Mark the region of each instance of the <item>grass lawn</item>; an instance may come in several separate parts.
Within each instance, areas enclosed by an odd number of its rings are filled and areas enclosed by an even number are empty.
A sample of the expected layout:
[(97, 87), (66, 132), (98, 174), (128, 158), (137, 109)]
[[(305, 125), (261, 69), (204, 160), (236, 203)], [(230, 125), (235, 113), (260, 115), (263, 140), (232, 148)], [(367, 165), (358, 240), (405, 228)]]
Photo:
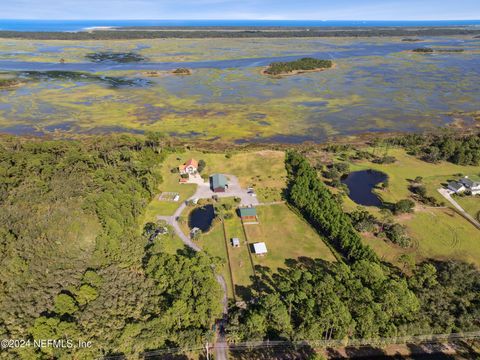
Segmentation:
[(386, 173), (389, 177), (389, 188), (385, 190), (380, 191), (379, 194), (384, 201), (395, 202), (410, 196), (410, 191), (407, 189), (410, 184), (408, 180), (412, 180), (418, 176), (423, 177), (423, 182), (427, 188), (429, 195), (436, 197), (440, 200), (444, 198), (435, 190), (448, 180), (458, 178), (455, 174), (474, 175), (478, 175), (480, 168), (475, 166), (465, 166), (457, 165), (447, 162), (442, 162), (433, 164), (418, 159), (409, 155), (402, 149), (395, 148), (389, 150), (388, 155), (393, 156), (398, 160), (392, 164), (377, 164), (367, 161), (355, 162), (351, 164), (351, 170), (374, 169)]
[(453, 197), (456, 202), (468, 213), (476, 219), (480, 219), (480, 195), (476, 195), (478, 196), (455, 196)]
[[(224, 153), (204, 153), (193, 151), (186, 152), (181, 154), (174, 154), (168, 157), (165, 163), (164, 177), (174, 177), (178, 180), (178, 174), (167, 174), (171, 168), (179, 165), (191, 158), (198, 160), (204, 160), (206, 164), (203, 174), (223, 173), (230, 174), (237, 176), (242, 187), (254, 186), (258, 194), (259, 200), (263, 202), (280, 200), (281, 192), (285, 185), (286, 172), (284, 162), (285, 153), (281, 151), (262, 150), (258, 151), (232, 153), (228, 159)], [(171, 182), (163, 184), (170, 186)], [(166, 191), (177, 191), (175, 190), (163, 190)]]
[[(147, 208), (143, 222), (154, 221), (157, 215), (163, 215), (168, 216), (173, 214), (181, 203), (193, 195), (197, 189), (195, 184), (179, 184), (179, 173), (172, 173), (171, 169), (175, 168), (191, 158), (198, 160), (203, 159), (207, 164), (203, 173), (208, 174), (217, 173), (228, 173), (238, 177), (242, 187), (254, 186), (258, 194), (259, 200), (263, 202), (277, 201), (281, 200), (281, 193), (285, 185), (286, 171), (284, 167), (284, 152), (265, 150), (261, 151), (233, 153), (229, 159), (222, 153), (205, 153), (193, 151), (172, 154), (168, 156), (162, 165), (163, 182), (158, 186), (158, 192)], [(159, 201), (158, 197), (163, 192), (177, 192), (180, 196), (180, 202)]]
[(223, 276), (227, 285), (228, 297), (233, 299), (233, 290), (231, 285), (226, 249), (224, 243), (224, 238), (223, 227), (220, 221), (215, 223), (215, 224), (208, 233), (202, 235), (200, 239), (197, 242), (198, 244), (208, 255), (218, 257), (222, 259), (222, 264), (219, 269), (219, 273)]
[(268, 250), (268, 254), (262, 257), (254, 256), (254, 264), (268, 267), (273, 271), (285, 266), (285, 259), (295, 259), (303, 256), (313, 258), (320, 258), (329, 261), (336, 261), (334, 256), (314, 229), (307, 223), (293, 212), (284, 204), (278, 204), (267, 206), (259, 206), (257, 209), (259, 220), (259, 224), (245, 226), (248, 238), (250, 243), (265, 242)]
[[(219, 221), (215, 221), (210, 230), (206, 233), (202, 234), (197, 243), (207, 254), (221, 258), (224, 263), (220, 271), (227, 283), (229, 297), (233, 299), (233, 290), (238, 298), (237, 300), (244, 299), (246, 292), (244, 288), (251, 285), (251, 277), (253, 273), (249, 258), (240, 220), (236, 215), (229, 219), (225, 219), (225, 228), (232, 269), (234, 285), (232, 289), (228, 264), (227, 250), (226, 250), (222, 223)], [(239, 238), (241, 243), (240, 248), (232, 248), (230, 240), (234, 237)], [(234, 205), (233, 198), (222, 198), (218, 204), (228, 203)], [(189, 214), (195, 207), (188, 207), (182, 215), (182, 218), (188, 219)], [(183, 221), (180, 225), (183, 231), (188, 234), (189, 228), (187, 223)], [(235, 206), (229, 213), (235, 214)]]
[(394, 264), (401, 267), (402, 265), (398, 258), (403, 254), (411, 254), (417, 263), (429, 258), (441, 260), (452, 259), (473, 263), (480, 268), (480, 257), (479, 234), (477, 229), (449, 208), (429, 208), (415, 213), (414, 215), (407, 217), (399, 222), (407, 225), (408, 230), (414, 241), (414, 246), (408, 249), (404, 249), (389, 242), (367, 235), (363, 237), (366, 244), (370, 245), (383, 260)]
[[(241, 221), (237, 216), (231, 219), (225, 220), (226, 233), (229, 247), (230, 263), (232, 268), (233, 280), (235, 287), (235, 293), (237, 297), (244, 300), (248, 300), (248, 292), (245, 288), (252, 286), (252, 276), (254, 275), (248, 252), (249, 251), (243, 231)], [(240, 247), (236, 248), (232, 246), (230, 240), (235, 237), (240, 239)]]
[(439, 259), (447, 259), (451, 258), (475, 263), (480, 268), (480, 231), (473, 226), (466, 220), (461, 217), (451, 209), (428, 209), (430, 210), (417, 213), (408, 223), (409, 229), (413, 236), (418, 242), (418, 255), (425, 258), (432, 257)]
[(164, 252), (170, 254), (176, 254), (178, 250), (183, 249), (185, 246), (180, 238), (176, 235), (171, 227), (169, 227), (169, 234), (163, 235), (158, 235), (156, 239), (153, 242), (152, 249), (151, 249), (153, 253), (157, 252)]
[[(420, 160), (412, 156), (407, 155), (403, 149), (391, 149), (388, 155), (394, 156), (398, 161), (393, 164), (375, 164), (368, 161), (352, 162), (351, 167), (352, 171), (367, 169), (374, 169), (386, 173), (389, 178), (389, 185), (388, 189), (378, 191), (378, 195), (386, 202), (396, 202), (402, 199), (408, 198), (412, 195), (408, 189), (410, 184), (409, 180), (419, 176), (423, 177), (423, 182), (427, 188), (428, 195), (434, 197), (448, 206), (447, 208), (423, 208), (417, 211), (411, 216), (397, 218), (396, 221), (406, 225), (409, 232), (416, 244), (415, 249), (406, 250), (374, 238), (366, 238), (365, 242), (372, 246), (377, 253), (386, 260), (396, 263), (399, 256), (404, 253), (413, 253), (418, 261), (427, 258), (443, 259), (452, 258), (475, 263), (480, 267), (480, 247), (477, 239), (480, 239), (480, 231), (450, 208), (450, 204), (436, 191), (448, 180), (458, 178), (458, 174), (469, 175), (474, 178), (478, 175), (479, 168), (472, 166), (462, 166), (444, 162), (432, 164)], [(464, 203), (460, 203), (471, 213), (480, 210), (480, 199), (470, 198), (465, 198)], [(348, 212), (358, 206), (349, 199), (345, 199), (345, 207)], [(378, 216), (379, 208), (369, 207), (370, 211)]]

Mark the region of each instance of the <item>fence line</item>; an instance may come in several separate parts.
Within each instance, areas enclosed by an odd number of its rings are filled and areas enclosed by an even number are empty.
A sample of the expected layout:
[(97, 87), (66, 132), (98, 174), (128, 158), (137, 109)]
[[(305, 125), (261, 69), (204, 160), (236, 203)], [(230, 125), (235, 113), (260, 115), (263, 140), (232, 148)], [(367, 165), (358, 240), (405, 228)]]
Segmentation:
[[(472, 332), (445, 334), (433, 334), (410, 336), (394, 337), (371, 339), (324, 340), (309, 340), (287, 341), (252, 341), (230, 344), (221, 347), (226, 347), (231, 351), (247, 349), (276, 348), (282, 348), (303, 347), (307, 346), (315, 348), (343, 347), (348, 346), (354, 347), (375, 346), (395, 344), (418, 343), (439, 343), (451, 341), (480, 339), (480, 331)], [(178, 354), (187, 352), (202, 351), (206, 349), (203, 347), (191, 347), (189, 348), (169, 348), (146, 352), (140, 355), (145, 359), (159, 355)], [(105, 360), (124, 359), (124, 355), (116, 355), (112, 356), (106, 356), (99, 359)], [(216, 348), (214, 345), (212, 349)]]

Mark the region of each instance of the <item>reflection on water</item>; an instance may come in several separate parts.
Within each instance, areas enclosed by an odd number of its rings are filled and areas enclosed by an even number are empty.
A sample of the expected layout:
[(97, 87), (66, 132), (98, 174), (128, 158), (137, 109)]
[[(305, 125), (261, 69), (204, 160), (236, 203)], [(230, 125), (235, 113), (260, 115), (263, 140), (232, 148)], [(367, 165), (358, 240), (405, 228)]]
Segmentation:
[(349, 197), (357, 204), (365, 206), (375, 206), (380, 207), (383, 203), (373, 191), (377, 186), (387, 180), (387, 175), (381, 172), (370, 170), (351, 172), (342, 182), (348, 186), (349, 192)]
[(199, 228), (202, 232), (206, 232), (211, 228), (212, 222), (215, 217), (214, 205), (204, 205), (206, 206), (196, 208), (190, 213), (189, 220), (189, 226), (192, 230), (194, 227)]

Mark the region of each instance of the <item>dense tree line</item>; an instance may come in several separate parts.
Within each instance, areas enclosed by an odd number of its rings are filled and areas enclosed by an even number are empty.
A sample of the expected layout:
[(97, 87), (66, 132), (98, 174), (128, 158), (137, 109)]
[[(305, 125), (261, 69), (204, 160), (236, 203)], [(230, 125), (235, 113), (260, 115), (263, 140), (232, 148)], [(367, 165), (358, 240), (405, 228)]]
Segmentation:
[[(268, 268), (257, 266), (258, 284), (255, 301), (251, 302), (246, 309), (235, 308), (231, 311), (227, 332), (229, 341), (236, 342), (251, 340), (279, 339), (286, 340), (344, 340), (347, 344), (349, 338), (375, 339), (382, 337), (396, 337), (480, 330), (480, 272), (472, 265), (453, 261), (443, 262), (427, 261), (417, 266), (411, 261), (410, 276), (382, 263), (374, 257), (361, 256), (349, 265), (341, 261), (331, 263), (318, 259), (302, 258), (298, 260), (288, 260), (285, 267), (273, 272)], [(341, 209), (332, 196), (318, 180), (318, 174), (298, 152), (287, 152), (286, 165), (289, 177), (289, 201), (301, 211), (307, 219), (331, 242), (333, 234), (341, 234), (343, 228), (352, 235), (351, 223), (343, 220)], [(377, 220), (366, 212), (353, 212), (351, 216), (357, 226), (372, 230)], [(357, 238), (345, 234), (348, 239)]]
[(460, 136), (450, 133), (441, 133), (443, 134), (432, 135), (410, 134), (385, 140), (388, 143), (405, 147), (411, 154), (419, 156), (424, 160), (430, 162), (437, 162), (442, 160), (451, 162), (455, 164), (464, 165), (480, 165), (480, 134), (475, 134)]
[(409, 279), (409, 286), (415, 292), (421, 303), (420, 311), (410, 331), (420, 333), (420, 332), (443, 333), (476, 331), (480, 330), (480, 272), (474, 265), (452, 261), (443, 262), (439, 261), (425, 262), (417, 267), (413, 275)]
[(237, 309), (232, 312), (228, 333), (229, 341), (272, 339), (297, 340), (322, 340), (356, 338), (373, 339), (381, 337), (396, 337), (469, 331), (478, 331), (480, 327), (480, 273), (474, 266), (456, 262), (427, 262), (418, 266), (410, 277), (397, 276), (377, 263), (361, 260), (350, 267), (342, 263), (328, 263), (321, 260), (305, 259), (295, 262), (290, 262), (289, 266), (273, 274), (265, 268), (259, 269), (263, 291), (258, 294), (258, 301), (252, 304), (245, 310)]
[(363, 244), (359, 235), (355, 230), (348, 215), (344, 213), (341, 205), (337, 199), (329, 190), (318, 177), (317, 171), (313, 168), (303, 156), (296, 152), (291, 151), (286, 154), (286, 165), (288, 176), (288, 188), (287, 197), (289, 202), (302, 213), (302, 214), (324, 237), (327, 241), (344, 255), (348, 259), (352, 261), (356, 261), (364, 259), (371, 261), (378, 261), (377, 256), (371, 248)]
[(286, 62), (275, 62), (270, 64), (264, 72), (270, 75), (278, 75), (292, 73), (298, 71), (305, 71), (331, 68), (334, 63), (330, 60), (326, 60), (311, 58), (303, 58), (294, 61)]
[(459, 35), (478, 35), (480, 31), (476, 29), (444, 27), (412, 28), (399, 27), (395, 28), (337, 28), (333, 27), (328, 29), (322, 28), (294, 28), (286, 30), (282, 28), (236, 28), (221, 30), (214, 27), (204, 27), (194, 28), (190, 27), (178, 28), (154, 28), (144, 27), (128, 29), (128, 31), (108, 30), (84, 32), (32, 32), (0, 31), (0, 38), (12, 38), (42, 40), (98, 40), (176, 38), (292, 38), (315, 37), (346, 37), (409, 36), (436, 36)]
[(159, 236), (152, 242), (147, 234), (142, 236), (139, 218), (157, 189), (161, 176), (158, 169), (166, 154), (161, 137), (151, 133), (147, 138), (122, 135), (71, 141), (28, 140), (10, 137), (0, 138), (0, 337), (15, 339), (66, 339), (92, 341), (93, 348), (61, 350), (25, 348), (13, 353), (1, 352), (0, 358), (96, 358), (103, 354), (123, 353), (129, 355), (166, 346), (186, 346), (203, 342), (210, 334), (211, 325), (221, 312), (220, 300), (222, 293), (212, 271), (212, 260), (203, 255), (184, 251), (175, 255), (163, 252), (165, 237)]
[[(229, 341), (236, 342), (248, 340), (345, 340), (347, 344), (349, 338), (375, 339), (382, 337), (396, 337), (480, 330), (480, 272), (472, 265), (454, 261), (442, 262), (427, 261), (417, 266), (413, 263), (410, 276), (379, 262), (376, 257), (361, 256), (349, 265), (341, 261), (331, 263), (318, 259), (302, 258), (298, 260), (288, 260), (285, 267), (273, 272), (265, 267), (257, 266), (258, 286), (254, 294), (256, 301), (251, 302), (246, 309), (235, 308), (231, 310), (227, 333)], [(332, 234), (341, 234), (343, 228), (351, 234), (351, 222), (342, 220), (341, 209), (324, 185), (318, 182), (318, 174), (298, 152), (287, 152), (286, 163), (289, 179), (288, 198), (316, 228), (321, 230), (327, 240), (332, 240)], [(351, 215), (356, 224), (371, 228), (377, 220), (366, 212), (358, 212)], [(351, 239), (351, 235), (337, 235)]]

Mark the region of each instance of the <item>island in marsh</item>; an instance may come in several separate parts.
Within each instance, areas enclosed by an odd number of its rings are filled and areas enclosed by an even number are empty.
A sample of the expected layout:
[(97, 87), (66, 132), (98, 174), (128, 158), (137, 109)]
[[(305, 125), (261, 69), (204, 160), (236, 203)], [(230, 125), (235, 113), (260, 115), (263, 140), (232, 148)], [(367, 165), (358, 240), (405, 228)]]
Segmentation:
[(322, 71), (333, 67), (334, 63), (330, 60), (327, 60), (311, 58), (304, 58), (289, 62), (276, 62), (272, 63), (266, 68), (261, 73), (267, 75), (280, 76), (293, 75), (308, 72)]
[(169, 71), (146, 71), (142, 73), (144, 76), (151, 77), (158, 77), (165, 76), (173, 74), (174, 75), (192, 75), (192, 70), (187, 68), (179, 68)]
[(191, 75), (192, 73), (192, 71), (190, 69), (186, 68), (178, 68), (172, 71), (172, 73), (176, 75)]
[(128, 77), (98, 75), (86, 72), (50, 70), (46, 71), (36, 71), (30, 70), (28, 71), (12, 72), (9, 74), (10, 78), (0, 79), (0, 88), (14, 88), (29, 83), (33, 83), (45, 81), (60, 81), (84, 83), (95, 83), (102, 84), (109, 88), (114, 89), (129, 87), (146, 87), (152, 84), (148, 79)]
[(86, 55), (86, 58), (93, 62), (100, 63), (105, 62), (128, 63), (141, 62), (146, 60), (146, 58), (139, 54), (134, 52), (117, 52), (101, 51), (103, 52), (90, 53)]
[(21, 81), (17, 79), (0, 79), (0, 89), (6, 89), (15, 88), (21, 85), (22, 85), (22, 81)]
[(421, 48), (416, 48), (412, 50), (411, 51), (411, 52), (418, 53), (431, 54), (436, 52), (439, 53), (461, 53), (465, 51), (464, 49), (436, 49), (425, 47)]

